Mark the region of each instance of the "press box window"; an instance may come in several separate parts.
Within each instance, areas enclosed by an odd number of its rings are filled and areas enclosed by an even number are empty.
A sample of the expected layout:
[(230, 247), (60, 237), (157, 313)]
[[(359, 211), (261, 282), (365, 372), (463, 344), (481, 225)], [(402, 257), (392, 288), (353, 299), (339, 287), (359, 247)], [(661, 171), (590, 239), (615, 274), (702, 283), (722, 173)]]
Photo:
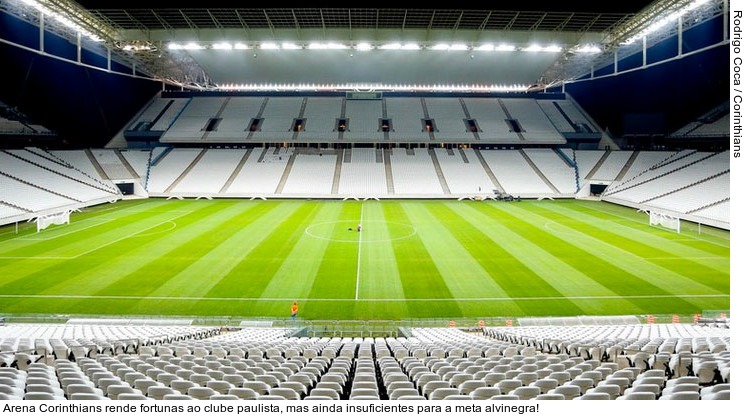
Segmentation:
[(434, 120), (432, 119), (422, 119), (422, 127), (423, 132), (432, 132), (437, 131)]
[(514, 132), (519, 133), (524, 132), (524, 130), (521, 126), (517, 119), (505, 119), (505, 121), (509, 127), (510, 128), (510, 132)]
[(475, 119), (466, 119), (465, 122), (467, 131), (475, 133), (480, 131), (478, 127), (477, 123)]
[(258, 118), (252, 118), (247, 130), (251, 132), (253, 132), (260, 131), (260, 127), (263, 120), (264, 119)]
[(215, 131), (219, 128), (218, 127), (222, 120), (222, 118), (210, 118), (207, 124), (204, 129), (204, 130), (208, 132)]
[(293, 124), (292, 131), (296, 132), (300, 132), (304, 130), (303, 128), (305, 124), (306, 120), (305, 119), (297, 118), (298, 119), (294, 119)]
[(384, 119), (380, 119), (380, 131), (385, 132), (390, 132), (392, 129), (392, 123), (391, 119), (383, 118)]

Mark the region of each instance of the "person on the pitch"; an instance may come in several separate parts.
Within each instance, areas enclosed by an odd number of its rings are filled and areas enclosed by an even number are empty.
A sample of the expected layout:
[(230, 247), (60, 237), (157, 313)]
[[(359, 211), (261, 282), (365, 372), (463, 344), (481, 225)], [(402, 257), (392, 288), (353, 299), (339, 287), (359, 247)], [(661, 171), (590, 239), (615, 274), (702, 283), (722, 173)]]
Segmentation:
[(291, 317), (294, 321), (297, 317), (299, 309), (298, 304), (298, 303), (296, 300), (292, 303), (291, 308)]

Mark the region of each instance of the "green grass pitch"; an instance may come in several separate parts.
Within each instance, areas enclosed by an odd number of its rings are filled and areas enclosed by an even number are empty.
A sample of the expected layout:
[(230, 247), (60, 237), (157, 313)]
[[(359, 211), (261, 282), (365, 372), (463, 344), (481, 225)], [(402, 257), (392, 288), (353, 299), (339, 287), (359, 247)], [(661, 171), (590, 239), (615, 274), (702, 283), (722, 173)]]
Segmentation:
[(504, 202), (496, 201), (412, 200), (355, 201), (295, 200), (182, 200), (149, 199), (125, 201), (88, 208), (72, 215), (72, 224), (51, 227), (39, 233), (29, 227), (16, 234), (14, 224), (0, 228), (0, 314), (147, 315), (258, 317), (288, 318), (292, 300), (299, 300), (301, 319), (357, 319), (456, 318), (595, 315), (689, 314), (730, 308), (730, 232), (707, 228), (699, 235), (697, 225), (687, 225), (682, 234), (648, 225), (648, 216), (631, 209), (603, 202), (573, 200)]

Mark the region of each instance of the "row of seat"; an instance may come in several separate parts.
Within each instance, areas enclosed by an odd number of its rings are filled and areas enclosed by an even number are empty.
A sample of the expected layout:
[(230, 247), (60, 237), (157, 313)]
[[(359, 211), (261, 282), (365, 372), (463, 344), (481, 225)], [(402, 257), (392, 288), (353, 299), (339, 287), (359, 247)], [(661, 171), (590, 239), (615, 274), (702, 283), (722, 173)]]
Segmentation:
[(687, 373), (670, 373), (669, 363), (657, 369), (657, 363), (634, 364), (602, 358), (586, 358), (576, 353), (543, 353), (535, 346), (512, 340), (510, 334), (485, 330), (470, 332), (447, 328), (416, 328), (409, 337), (365, 338), (284, 337), (286, 330), (225, 332), (199, 339), (170, 340), (159, 344), (137, 346), (137, 353), (108, 353), (90, 352), (86, 355), (72, 358), (43, 357), (25, 364), (0, 367), (0, 397), (12, 399), (276, 399), (518, 399), (678, 399), (723, 399), (727, 397), (730, 374), (722, 374), (721, 369), (729, 363), (729, 351), (696, 353), (682, 369)]

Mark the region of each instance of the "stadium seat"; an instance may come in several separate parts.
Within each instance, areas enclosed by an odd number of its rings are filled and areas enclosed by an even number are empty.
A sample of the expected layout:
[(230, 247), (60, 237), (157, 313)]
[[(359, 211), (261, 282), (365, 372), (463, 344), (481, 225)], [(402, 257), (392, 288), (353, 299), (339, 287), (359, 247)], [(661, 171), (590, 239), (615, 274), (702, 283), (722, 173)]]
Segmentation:
[(640, 392), (642, 391), (634, 392), (626, 392), (615, 400), (656, 400), (656, 394), (652, 392)]
[(440, 387), (442, 388), (437, 388), (431, 391), (428, 395), (428, 400), (443, 400), (447, 397), (451, 395), (459, 395), (459, 392), (457, 388), (447, 387)]
[(148, 399), (144, 394), (140, 393), (123, 393), (118, 395), (117, 400), (146, 400)]
[(55, 394), (48, 392), (26, 392), (23, 398), (25, 400), (64, 400), (66, 399), (63, 395)]
[(360, 399), (380, 399), (379, 393), (377, 389), (359, 388), (361, 389), (352, 389), (349, 395), (349, 400)]
[(681, 391), (676, 391), (672, 393), (666, 394), (659, 397), (659, 400), (700, 400), (701, 398), (700, 393), (696, 391), (689, 391), (679, 390)]
[(550, 394), (559, 394), (563, 395), (567, 399), (573, 399), (581, 396), (581, 387), (574, 385), (570, 385), (562, 385), (557, 387), (553, 389), (548, 392)]
[(258, 399), (259, 395), (257, 392), (252, 389), (243, 387), (236, 387), (228, 390), (228, 395), (234, 395), (241, 399), (248, 400), (253, 400)]
[(728, 389), (723, 389), (718, 391), (707, 393), (706, 394), (701, 396), (702, 401), (703, 400), (730, 400), (730, 390)]
[(611, 398), (610, 394), (601, 392), (590, 392), (573, 399), (580, 400), (611, 400)]
[(165, 395), (169, 394), (180, 393), (173, 388), (161, 385), (155, 385), (147, 387), (146, 393), (147, 397), (153, 399), (158, 400), (162, 400)]
[[(418, 390), (411, 388), (398, 388), (400, 389), (395, 389), (388, 393), (389, 399), (394, 400), (398, 400), (405, 396), (418, 396), (419, 394)], [(422, 398), (426, 398), (422, 396)]]
[(167, 401), (174, 400), (193, 400), (195, 399), (190, 396), (185, 394), (177, 393), (173, 393), (175, 394), (166, 394), (163, 399), (163, 400)]
[[(321, 396), (328, 399), (333, 400), (340, 400), (340, 393), (333, 389), (321, 388), (316, 387), (311, 390), (308, 395), (303, 399), (307, 399), (311, 396)], [(393, 399), (391, 394), (390, 399)], [(417, 393), (414, 388), (413, 391)]]
[(275, 387), (269, 390), (269, 395), (279, 396), (286, 400), (300, 400), (301, 398), (299, 393), (293, 389), (289, 388)]
[(497, 387), (501, 390), (502, 394), (507, 394), (513, 390), (517, 388), (522, 386), (522, 382), (518, 380), (514, 379), (505, 379), (496, 383), (495, 387)]
[(566, 398), (563, 394), (555, 393), (549, 393), (545, 394), (540, 394), (533, 399), (538, 400), (565, 400)]
[(429, 399), (431, 393), (435, 390), (441, 388), (451, 388), (450, 383), (442, 380), (432, 380), (423, 385), (420, 389), (420, 394)]
[(509, 392), (508, 394), (518, 396), (520, 400), (530, 400), (536, 397), (541, 393), (541, 389), (537, 387), (533, 386), (521, 386), (523, 387), (518, 387)]

